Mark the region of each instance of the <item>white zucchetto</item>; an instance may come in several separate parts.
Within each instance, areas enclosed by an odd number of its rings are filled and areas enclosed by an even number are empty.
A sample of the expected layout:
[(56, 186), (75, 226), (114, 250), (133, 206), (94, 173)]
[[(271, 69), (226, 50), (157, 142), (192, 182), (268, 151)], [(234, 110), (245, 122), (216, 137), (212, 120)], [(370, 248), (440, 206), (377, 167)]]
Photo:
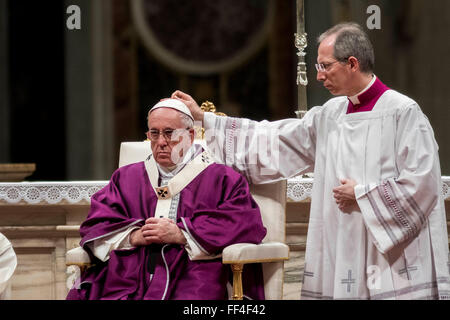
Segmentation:
[(191, 118), (194, 122), (194, 119), (189, 109), (184, 103), (179, 100), (175, 99), (166, 99), (164, 100), (159, 102), (150, 109), (150, 113), (156, 109), (161, 108), (171, 108), (179, 111), (185, 114)]

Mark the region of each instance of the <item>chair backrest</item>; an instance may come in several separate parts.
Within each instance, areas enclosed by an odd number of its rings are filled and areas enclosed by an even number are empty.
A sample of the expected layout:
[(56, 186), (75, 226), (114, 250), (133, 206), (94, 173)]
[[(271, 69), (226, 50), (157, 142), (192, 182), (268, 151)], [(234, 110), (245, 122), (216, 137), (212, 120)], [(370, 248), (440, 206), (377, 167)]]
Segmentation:
[[(287, 185), (286, 181), (279, 181), (279, 182), (268, 184), (250, 185), (250, 190), (253, 197), (257, 203), (260, 209), (264, 225), (268, 231), (262, 242), (280, 242), (285, 243), (285, 233), (286, 191)], [(282, 299), (283, 292), (284, 264), (280, 262), (278, 263), (267, 263), (263, 264), (263, 269), (265, 292), (266, 299)], [(122, 142), (120, 149), (119, 163), (119, 167), (144, 160), (151, 154), (150, 141), (144, 141), (142, 142)], [(194, 142), (202, 145), (207, 150), (204, 141), (198, 140)]]
[(119, 163), (119, 167), (138, 162), (143, 161), (151, 154), (151, 150), (150, 141), (143, 141), (139, 142), (122, 142), (120, 148)]
[(263, 222), (267, 230), (266, 236), (262, 242), (281, 242), (285, 243), (285, 223), (286, 201), (286, 191), (287, 185), (286, 181), (279, 181), (279, 182), (267, 184), (250, 185), (250, 191), (253, 197), (259, 206)]
[[(263, 222), (267, 230), (266, 236), (262, 242), (280, 242), (285, 243), (285, 231), (286, 193), (287, 185), (286, 181), (279, 181), (279, 182), (268, 184), (250, 185), (250, 190), (253, 197), (259, 206)], [(284, 276), (284, 262), (275, 262), (271, 263), (265, 263), (262, 265), (263, 271), (265, 298), (268, 300), (279, 300), (283, 299)]]

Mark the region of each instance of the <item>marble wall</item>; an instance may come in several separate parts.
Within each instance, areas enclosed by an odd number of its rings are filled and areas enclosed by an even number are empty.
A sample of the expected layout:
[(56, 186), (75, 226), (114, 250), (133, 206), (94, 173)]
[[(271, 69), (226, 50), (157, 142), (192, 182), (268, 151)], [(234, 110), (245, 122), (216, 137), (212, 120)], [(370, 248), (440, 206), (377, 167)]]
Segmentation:
[(65, 255), (67, 250), (79, 245), (79, 225), (84, 220), (89, 208), (89, 203), (73, 205), (66, 203), (55, 205), (43, 204), (32, 205), (21, 203), (12, 205), (0, 202), (0, 232), (4, 234), (12, 244), (18, 259), (18, 264), (12, 279), (12, 285), (11, 300), (56, 300), (65, 299), (68, 289), (66, 284), (67, 280)]

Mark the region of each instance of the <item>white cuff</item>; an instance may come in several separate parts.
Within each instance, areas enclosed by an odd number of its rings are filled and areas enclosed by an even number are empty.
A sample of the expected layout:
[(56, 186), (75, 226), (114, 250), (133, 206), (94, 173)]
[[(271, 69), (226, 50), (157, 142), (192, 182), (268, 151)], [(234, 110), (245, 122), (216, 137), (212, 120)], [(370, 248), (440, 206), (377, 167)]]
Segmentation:
[(365, 187), (364, 185), (357, 185), (354, 187), (355, 197), (356, 199), (360, 199), (361, 198), (366, 194)]
[(123, 250), (128, 250), (134, 248), (130, 242), (130, 233), (140, 227), (133, 226), (121, 232), (117, 232), (105, 237), (103, 237), (87, 244), (95, 256), (101, 260), (101, 261), (105, 262), (109, 259), (111, 251), (120, 249)]
[(377, 184), (373, 183), (372, 183), (368, 185), (357, 185), (354, 187), (355, 197), (358, 200), (364, 197), (368, 193), (370, 192), (377, 187)]
[(182, 232), (185, 237), (187, 242), (185, 245), (185, 249), (187, 252), (189, 257), (191, 261), (200, 260), (210, 260), (215, 259), (221, 257), (221, 254), (215, 255), (211, 255), (201, 250), (199, 246), (196, 243), (186, 231), (181, 229)]

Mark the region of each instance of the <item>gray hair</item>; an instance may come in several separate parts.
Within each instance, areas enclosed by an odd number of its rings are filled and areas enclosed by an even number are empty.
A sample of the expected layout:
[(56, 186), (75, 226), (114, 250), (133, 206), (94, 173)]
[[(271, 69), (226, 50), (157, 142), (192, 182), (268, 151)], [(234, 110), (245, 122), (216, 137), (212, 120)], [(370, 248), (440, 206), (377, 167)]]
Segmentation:
[(332, 35), (337, 35), (334, 46), (334, 57), (339, 61), (345, 61), (352, 56), (358, 59), (361, 72), (366, 73), (372, 73), (375, 65), (375, 56), (373, 46), (367, 34), (359, 24), (355, 23), (341, 23), (329, 29), (318, 37), (318, 45), (327, 38)]

